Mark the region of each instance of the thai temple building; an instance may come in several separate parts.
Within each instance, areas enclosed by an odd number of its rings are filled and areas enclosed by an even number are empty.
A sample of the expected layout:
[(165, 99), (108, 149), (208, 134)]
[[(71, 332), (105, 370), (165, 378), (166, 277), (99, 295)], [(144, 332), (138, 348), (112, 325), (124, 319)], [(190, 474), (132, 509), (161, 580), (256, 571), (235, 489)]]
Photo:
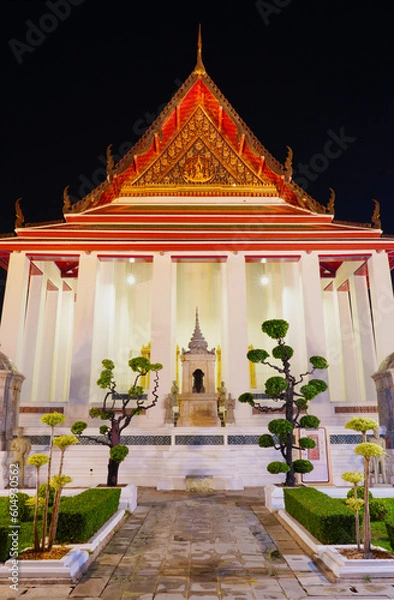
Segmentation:
[[(2, 431), (1, 447), (3, 488), (7, 483), (5, 468), (10, 441), (19, 424), (30, 439), (33, 452), (45, 451), (50, 434), (39, 418), (48, 411), (64, 412), (67, 421), (58, 431), (67, 433), (75, 420), (88, 422), (87, 435), (96, 435), (102, 421), (88, 417), (89, 407), (100, 406), (105, 392), (96, 385), (104, 357), (114, 360), (117, 390), (128, 390), (133, 378), (127, 360), (141, 355), (161, 364), (158, 405), (133, 419), (122, 436), (130, 451), (119, 471), (119, 482), (169, 489), (186, 489), (189, 478), (207, 478), (214, 489), (238, 489), (281, 481), (281, 475), (269, 475), (265, 465), (278, 458), (275, 450), (259, 448), (258, 439), (272, 418), (281, 414), (279, 405), (264, 395), (264, 380), (274, 374), (267, 366), (250, 364), (245, 355), (250, 347), (271, 350), (275, 344), (260, 329), (266, 319), (286, 319), (290, 325), (287, 341), (294, 349), (293, 374), (308, 371), (310, 355), (326, 356), (330, 368), (316, 375), (327, 380), (328, 390), (311, 402), (311, 412), (322, 420), (313, 457), (316, 469), (303, 480), (319, 484), (343, 485), (341, 472), (360, 469), (360, 459), (353, 451), (361, 436), (343, 426), (352, 416), (367, 416), (377, 420), (388, 449), (388, 483), (394, 483), (394, 468), (389, 461), (394, 445), (393, 387), (394, 349), (394, 302), (390, 270), (394, 264), (394, 237), (382, 235), (378, 202), (371, 206), (371, 224), (336, 221), (334, 192), (323, 206), (292, 181), (292, 154), (290, 149), (284, 165), (278, 162), (254, 135), (208, 75), (203, 65), (200, 36), (196, 67), (141, 139), (116, 165), (108, 147), (107, 180), (74, 205), (65, 189), (62, 221), (26, 225), (19, 200), (16, 205), (15, 233), (0, 236), (0, 267), (7, 271), (0, 335), (4, 382), (17, 378), (17, 388), (2, 383), (0, 412), (14, 428)], [(109, 448), (82, 438), (80, 444), (67, 450), (65, 470), (78, 486), (105, 482)], [(236, 401), (246, 391), (253, 393), (265, 413)], [(149, 398), (152, 377), (145, 376), (143, 383)]]

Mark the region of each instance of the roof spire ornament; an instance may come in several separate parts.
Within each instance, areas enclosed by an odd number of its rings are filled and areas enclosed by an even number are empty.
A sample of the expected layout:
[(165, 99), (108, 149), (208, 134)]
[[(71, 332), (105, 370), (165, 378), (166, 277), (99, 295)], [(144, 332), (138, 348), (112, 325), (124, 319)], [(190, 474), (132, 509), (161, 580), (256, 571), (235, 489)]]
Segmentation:
[(112, 144), (111, 144), (107, 147), (106, 152), (107, 164), (106, 168), (107, 178), (110, 182), (112, 182), (114, 174), (115, 163), (114, 160), (112, 153)]
[[(208, 351), (208, 344), (204, 337), (200, 328), (198, 312), (198, 308), (196, 308), (195, 325), (194, 330), (192, 336), (188, 345), (189, 350), (188, 353), (195, 354), (202, 354), (206, 353), (211, 354), (215, 354), (215, 349)], [(185, 352), (183, 349), (183, 355)]]
[(291, 147), (287, 145), (287, 151), (288, 151), (286, 159), (284, 165), (285, 171), (286, 169), (286, 175), (289, 181), (292, 178), (293, 172), (292, 162), (293, 158), (293, 151)]
[(202, 59), (202, 43), (201, 28), (201, 24), (199, 24), (198, 34), (197, 55), (197, 60), (194, 72), (201, 75), (205, 74), (206, 72)]
[(15, 208), (16, 216), (14, 226), (15, 230), (24, 226), (24, 216), (21, 208), (20, 205), (22, 198), (18, 198), (15, 203)]
[(375, 205), (374, 210), (372, 216), (372, 227), (377, 229), (381, 229), (380, 210), (380, 204), (376, 199), (372, 199)]
[(330, 194), (327, 206), (327, 213), (330, 214), (335, 215), (335, 202), (336, 196), (335, 191), (331, 188), (329, 188)]
[(63, 193), (63, 214), (70, 211), (71, 209), (71, 205), (72, 205), (70, 196), (69, 195), (69, 190), (70, 186), (69, 185), (65, 187)]

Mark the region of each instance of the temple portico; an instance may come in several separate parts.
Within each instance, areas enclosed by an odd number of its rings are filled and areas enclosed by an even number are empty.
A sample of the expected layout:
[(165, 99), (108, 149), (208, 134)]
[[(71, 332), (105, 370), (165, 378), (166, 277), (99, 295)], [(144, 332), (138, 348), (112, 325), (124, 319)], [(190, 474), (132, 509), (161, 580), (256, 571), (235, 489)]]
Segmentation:
[[(20, 395), (19, 421), (37, 450), (44, 444), (46, 432), (38, 420), (42, 413), (57, 409), (67, 414), (67, 425), (78, 419), (88, 420), (87, 434), (95, 431), (96, 423), (88, 419), (89, 407), (101, 404), (103, 392), (96, 384), (103, 358), (114, 360), (117, 389), (126, 391), (132, 383), (128, 360), (141, 355), (161, 364), (158, 406), (134, 419), (125, 432), (125, 444), (138, 447), (140, 461), (125, 460), (125, 480), (152, 485), (176, 485), (190, 473), (209, 471), (223, 478), (234, 466), (234, 478), (225, 485), (260, 485), (274, 480), (262, 467), (272, 459), (269, 451), (258, 449), (258, 439), (279, 407), (265, 396), (265, 380), (273, 374), (267, 366), (250, 363), (245, 356), (251, 348), (272, 349), (271, 340), (261, 332), (261, 324), (268, 319), (286, 319), (290, 324), (288, 343), (295, 349), (291, 367), (296, 374), (306, 372), (310, 355), (324, 355), (330, 364), (327, 373), (328, 390), (313, 401), (313, 413), (321, 419), (332, 448), (333, 480), (339, 482), (341, 472), (357, 465), (352, 451), (357, 440), (343, 428), (352, 415), (363, 414), (379, 419), (377, 395), (372, 376), (393, 352), (394, 304), (390, 270), (394, 263), (394, 239), (383, 234), (376, 210), (367, 224), (335, 221), (335, 194), (323, 206), (292, 180), (292, 151), (280, 164), (252, 133), (205, 71), (199, 46), (197, 66), (141, 139), (116, 165), (108, 148), (107, 179), (74, 205), (65, 190), (62, 221), (25, 226), (19, 216), (13, 234), (0, 236), (0, 267), (8, 270), (0, 330), (0, 347), (25, 378)], [(267, 408), (263, 415), (249, 405), (235, 402), (234, 415), (227, 424), (215, 412), (223, 382), (232, 401), (248, 390)], [(80, 479), (101, 477), (97, 463), (103, 450), (87, 443), (83, 449), (85, 460), (75, 466), (80, 447), (68, 452)], [(196, 323), (196, 306), (203, 338), (212, 350), (185, 351)], [(174, 383), (179, 392), (180, 412), (178, 422), (169, 420), (168, 399)], [(199, 421), (193, 409), (205, 393), (210, 417)], [(153, 382), (146, 376), (142, 384), (148, 394)]]

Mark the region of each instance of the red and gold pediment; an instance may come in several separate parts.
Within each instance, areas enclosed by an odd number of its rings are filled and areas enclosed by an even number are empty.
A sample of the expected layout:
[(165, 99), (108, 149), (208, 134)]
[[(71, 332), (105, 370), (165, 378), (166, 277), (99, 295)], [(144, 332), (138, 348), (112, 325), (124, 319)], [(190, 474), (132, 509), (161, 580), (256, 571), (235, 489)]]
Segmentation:
[(79, 202), (72, 206), (67, 203), (65, 213), (79, 213), (92, 210), (99, 211), (106, 206), (106, 214), (112, 205), (130, 204), (130, 197), (169, 196), (230, 196), (277, 197), (290, 206), (317, 213), (327, 213), (326, 208), (318, 203), (292, 181), (291, 152), (283, 165), (274, 158), (256, 138), (207, 74), (201, 60), (201, 49), (199, 45), (198, 60), (195, 69), (147, 131), (132, 149), (116, 165), (108, 151), (107, 180)]
[(134, 173), (120, 188), (120, 196), (125, 196), (145, 194), (149, 191), (153, 193), (166, 194), (184, 192), (199, 194), (210, 192), (239, 194), (257, 190), (263, 195), (277, 195), (278, 191), (276, 187), (263, 179), (254, 172), (219, 131), (202, 107), (198, 106), (182, 128), (164, 150), (157, 156), (143, 173), (139, 174)]

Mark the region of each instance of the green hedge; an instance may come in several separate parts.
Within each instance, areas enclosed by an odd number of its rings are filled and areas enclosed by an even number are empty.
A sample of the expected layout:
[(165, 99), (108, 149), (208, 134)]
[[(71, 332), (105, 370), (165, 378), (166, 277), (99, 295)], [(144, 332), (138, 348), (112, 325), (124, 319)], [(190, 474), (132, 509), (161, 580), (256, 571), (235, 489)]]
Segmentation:
[(386, 522), (385, 524), (389, 541), (390, 544), (393, 550), (394, 550), (394, 521), (390, 521), (392, 522)]
[(21, 522), (18, 530), (17, 547), (12, 546), (12, 538), (9, 534), (14, 530), (9, 526), (10, 524), (9, 519), (7, 522), (3, 521), (0, 522), (0, 561), (5, 562), (9, 557), (10, 551), (16, 549), (18, 553), (27, 548), (32, 546), (33, 539), (32, 524), (31, 522)]
[(355, 539), (355, 522), (354, 513), (338, 499), (332, 498), (313, 488), (301, 487), (299, 488), (284, 488), (285, 509), (290, 515), (300, 523), (315, 537), (323, 544), (341, 544), (354, 543)]
[(65, 498), (62, 503), (59, 518), (56, 540), (61, 543), (86, 543), (98, 530), (118, 509), (121, 488), (114, 488), (106, 489), (94, 488), (81, 493), (76, 496)]

